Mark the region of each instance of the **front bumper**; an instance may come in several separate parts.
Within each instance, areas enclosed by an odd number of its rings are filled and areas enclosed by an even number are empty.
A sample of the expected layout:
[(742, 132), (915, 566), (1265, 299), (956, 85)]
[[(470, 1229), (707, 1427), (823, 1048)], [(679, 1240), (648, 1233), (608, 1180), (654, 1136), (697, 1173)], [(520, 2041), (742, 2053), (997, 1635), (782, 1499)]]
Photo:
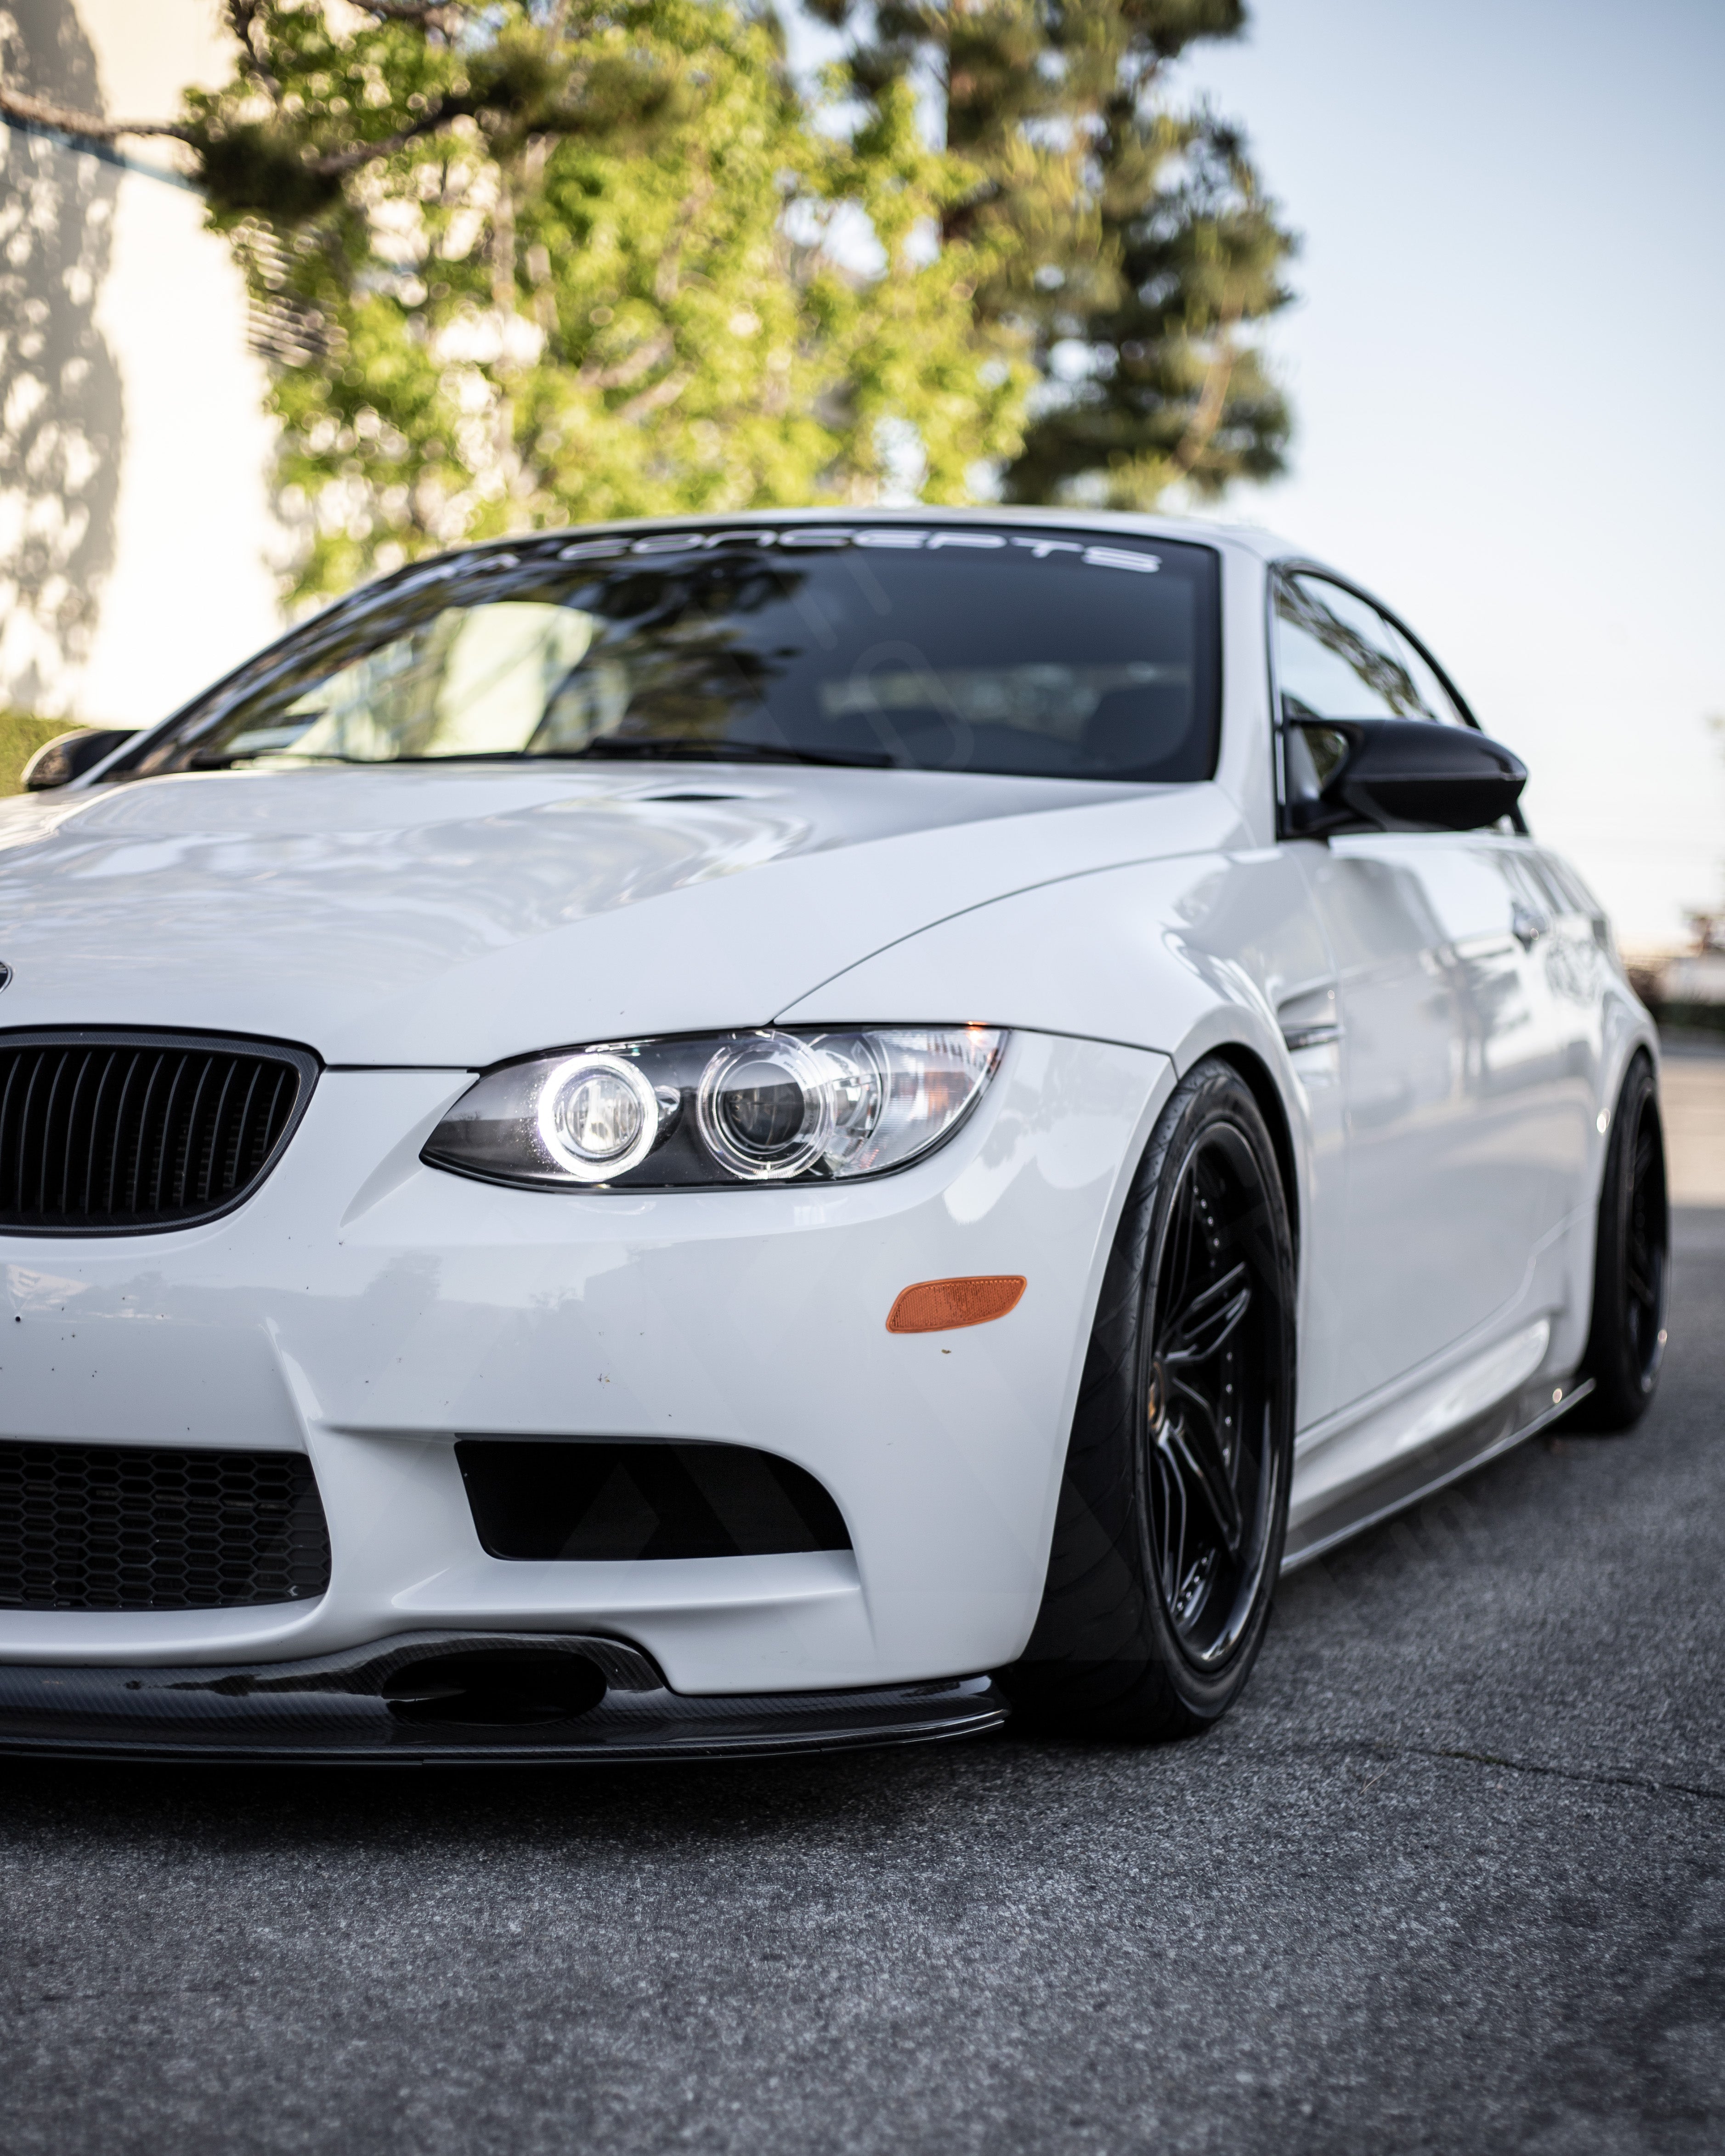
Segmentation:
[[(931, 1159), (874, 1183), (658, 1194), (517, 1193), (425, 1168), (418, 1149), (468, 1077), (459, 1071), (326, 1070), (280, 1165), (244, 1207), (203, 1229), (131, 1237), (0, 1239), (0, 1435), (69, 1443), (303, 1450), (311, 1456), (331, 1532), (330, 1588), (309, 1602), (173, 1613), (0, 1609), (0, 1664), (137, 1672), (305, 1661), (412, 1633), (598, 1635), (636, 1644), (681, 1697), (871, 1691), (1002, 1666), (1017, 1656), (1035, 1618), (1081, 1361), (1123, 1182), (1173, 1078), (1164, 1057), (1107, 1045), (1020, 1032), (972, 1122)], [(454, 1448), (470, 1436), (737, 1443), (794, 1461), (831, 1493), (851, 1537), (850, 1551), (608, 1563), (502, 1561), (480, 1547)], [(1010, 1317), (962, 1332), (893, 1336), (884, 1322), (899, 1291), (921, 1278), (1023, 1273), (1030, 1286)]]
[[(801, 1695), (688, 1697), (672, 1692), (648, 1659), (625, 1644), (603, 1637), (424, 1632), (325, 1657), (229, 1667), (63, 1667), (0, 1664), (0, 1755), (329, 1763), (537, 1763), (697, 1758), (831, 1751), (976, 1735), (1002, 1725), (1007, 1704), (987, 1676)], [(439, 1676), (466, 1657), (506, 1671), (521, 1662), (566, 1661), (593, 1673), (598, 1700), (567, 1717), (523, 1707), (519, 1692), (456, 1691)]]

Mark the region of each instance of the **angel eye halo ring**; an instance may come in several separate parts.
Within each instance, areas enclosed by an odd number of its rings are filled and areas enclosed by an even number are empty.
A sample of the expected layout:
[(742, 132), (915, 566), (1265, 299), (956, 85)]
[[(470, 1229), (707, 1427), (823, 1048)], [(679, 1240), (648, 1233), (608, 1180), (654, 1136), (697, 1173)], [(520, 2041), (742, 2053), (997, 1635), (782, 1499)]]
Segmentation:
[(771, 1034), (729, 1043), (716, 1052), (703, 1071), (696, 1098), (700, 1136), (715, 1158), (742, 1179), (785, 1180), (814, 1166), (825, 1150), (834, 1119), (823, 1072), (814, 1054), (793, 1035)]
[(689, 1189), (850, 1180), (890, 1173), (939, 1148), (964, 1125), (999, 1066), (1009, 1036), (1004, 1029), (975, 1024), (790, 1030), (769, 1028), (610, 1042), (521, 1060), (485, 1072), (448, 1108), (421, 1151), (426, 1165), (491, 1183), (535, 1189)]
[(652, 1150), (659, 1132), (660, 1105), (639, 1067), (614, 1054), (591, 1053), (572, 1056), (551, 1070), (540, 1088), (535, 1116), (536, 1133), (547, 1155), (569, 1176), (582, 1183), (604, 1183), (637, 1167)]

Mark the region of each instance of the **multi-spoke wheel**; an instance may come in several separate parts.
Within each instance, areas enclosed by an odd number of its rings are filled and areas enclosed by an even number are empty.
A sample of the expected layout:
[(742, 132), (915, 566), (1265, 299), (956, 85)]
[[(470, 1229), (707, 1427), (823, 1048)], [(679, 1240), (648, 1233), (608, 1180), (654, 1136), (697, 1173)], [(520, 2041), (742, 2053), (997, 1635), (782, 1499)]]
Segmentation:
[(1204, 1727), (1224, 1711), (1244, 1684), (1261, 1638), (1281, 1553), (1291, 1464), (1294, 1370), (1293, 1269), (1288, 1224), (1274, 1147), (1250, 1087), (1230, 1065), (1215, 1060), (1196, 1066), (1171, 1099), (1132, 1184), (1110, 1261), (1085, 1369), (1063, 1481), (1043, 1607), (1025, 1655), (1004, 1677), (1021, 1711), (1045, 1725), (1099, 1733), (1172, 1737)]
[(1250, 1147), (1238, 1128), (1219, 1122), (1201, 1132), (1178, 1166), (1157, 1270), (1157, 1310), (1149, 1337), (1144, 1409), (1151, 1553), (1163, 1604), (1183, 1649), (1199, 1664), (1212, 1665), (1232, 1651), (1249, 1620), (1267, 1562), (1274, 1503), (1281, 1491), (1271, 1353), (1263, 1322), (1266, 1291), (1246, 1255), (1264, 1194)]
[(1594, 1394), (1581, 1404), (1577, 1420), (1601, 1430), (1625, 1430), (1639, 1419), (1654, 1396), (1666, 1340), (1666, 1302), (1669, 1258), (1669, 1224), (1662, 1133), (1656, 1082), (1648, 1058), (1638, 1055), (1624, 1081), (1613, 1116), (1598, 1208), (1593, 1312), (1584, 1371), (1594, 1379)]

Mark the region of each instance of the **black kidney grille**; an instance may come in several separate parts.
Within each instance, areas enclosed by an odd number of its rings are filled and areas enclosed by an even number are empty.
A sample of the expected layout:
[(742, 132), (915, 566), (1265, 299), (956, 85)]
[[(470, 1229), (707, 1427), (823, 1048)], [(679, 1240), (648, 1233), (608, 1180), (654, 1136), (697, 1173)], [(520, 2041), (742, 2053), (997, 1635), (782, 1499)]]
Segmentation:
[(0, 1442), (0, 1608), (83, 1610), (175, 1610), (284, 1603), (320, 1596), (330, 1584), (330, 1548), (326, 1520), (309, 1459), (303, 1454)]
[(110, 1233), (188, 1224), (237, 1204), (262, 1179), (303, 1105), (317, 1065), (307, 1052), (256, 1044), (180, 1036), (79, 1034), (0, 1039), (0, 1228), (40, 1232)]

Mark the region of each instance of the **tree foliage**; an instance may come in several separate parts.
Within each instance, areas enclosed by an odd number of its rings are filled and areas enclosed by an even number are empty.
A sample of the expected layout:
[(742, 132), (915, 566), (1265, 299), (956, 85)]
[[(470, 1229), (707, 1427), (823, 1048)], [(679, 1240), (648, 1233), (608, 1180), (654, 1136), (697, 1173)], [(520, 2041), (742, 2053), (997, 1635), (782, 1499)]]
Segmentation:
[[(283, 428), (282, 475), (312, 525), (301, 590), (340, 589), (363, 570), (455, 541), (593, 517), (876, 498), (908, 454), (927, 499), (964, 499), (973, 469), (1017, 446), (1030, 373), (1013, 330), (978, 326), (968, 304), (1000, 243), (991, 234), (938, 249), (924, 244), (970, 177), (922, 139), (909, 86), (881, 100), (852, 136), (820, 131), (788, 78), (773, 23), (721, 0), (506, 0), (482, 9), (375, 6), (357, 19), (303, 0), (239, 0), (232, 12), (243, 54), (234, 83), (189, 105), (213, 218), (230, 231), (253, 287)], [(865, 216), (885, 259), (878, 278), (846, 270), (826, 243), (839, 213)]]
[[(1001, 475), (1007, 497), (1032, 502), (1075, 497), (1123, 508), (1149, 507), (1174, 483), (1210, 496), (1239, 477), (1266, 478), (1281, 469), (1291, 418), (1253, 341), (1254, 329), (1289, 302), (1283, 275), (1294, 244), (1260, 187), (1241, 133), (1204, 108), (1181, 110), (1168, 101), (1168, 70), (1195, 40), (1234, 38), (1245, 26), (1243, 0), (879, 0), (849, 60), (855, 91), (877, 108), (917, 79), (931, 84), (944, 108), (947, 144), (977, 175), (942, 220), (947, 241), (992, 239), (998, 270), (976, 295), (978, 327), (1011, 330), (1024, 341), (1040, 383), (1024, 439)], [(857, 0), (812, 0), (830, 22), (849, 21)]]
[[(1194, 38), (1235, 33), (1241, 0), (877, 0), (814, 99), (793, 81), (768, 0), (224, 0), (237, 59), (232, 80), (166, 122), (100, 121), (0, 90), (0, 110), (95, 134), (167, 133), (187, 145), (211, 208), (244, 267), (281, 434), (281, 476), (308, 529), (298, 588), (307, 596), (455, 541), (608, 516), (877, 500), (888, 490), (949, 502), (995, 486), (1011, 498), (1147, 504), (1178, 480), (1201, 493), (1276, 469), (1288, 420), (1248, 333), (1286, 299), (1279, 278), (1289, 248), (1235, 133), (1163, 97), (1164, 69)], [(930, 95), (944, 111), (944, 144), (927, 141)], [(816, 0), (829, 20), (844, 23), (855, 0)]]

